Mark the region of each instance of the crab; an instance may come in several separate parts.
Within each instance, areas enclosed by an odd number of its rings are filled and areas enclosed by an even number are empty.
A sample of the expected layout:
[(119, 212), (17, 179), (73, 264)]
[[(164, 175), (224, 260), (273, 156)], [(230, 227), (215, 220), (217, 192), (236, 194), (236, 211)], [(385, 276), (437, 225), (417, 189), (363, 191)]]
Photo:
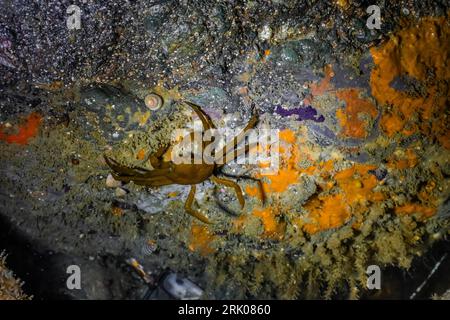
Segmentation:
[[(245, 200), (240, 186), (235, 182), (229, 179), (224, 178), (223, 176), (238, 178), (246, 178), (251, 179), (257, 182), (260, 190), (263, 202), (265, 198), (261, 181), (258, 179), (247, 177), (231, 176), (220, 171), (224, 165), (234, 160), (243, 153), (237, 152), (237, 147), (245, 138), (245, 133), (249, 130), (255, 127), (258, 121), (258, 117), (255, 112), (243, 130), (228, 143), (223, 148), (220, 154), (225, 156), (226, 162), (218, 164), (215, 160), (212, 164), (208, 164), (202, 161), (200, 164), (193, 163), (183, 164), (176, 164), (167, 156), (172, 150), (173, 146), (168, 145), (160, 147), (154, 154), (148, 155), (148, 160), (153, 168), (152, 170), (140, 167), (131, 167), (123, 166), (113, 159), (105, 155), (104, 156), (106, 163), (112, 170), (112, 174), (115, 179), (124, 182), (128, 182), (132, 181), (136, 184), (152, 187), (157, 187), (174, 184), (191, 186), (189, 193), (184, 206), (186, 212), (201, 221), (210, 224), (211, 222), (208, 218), (192, 207), (195, 199), (196, 185), (210, 179), (212, 182), (233, 188), (242, 209), (244, 208)], [(216, 128), (211, 119), (204, 113), (200, 107), (193, 103), (185, 100), (184, 103), (191, 107), (197, 115), (201, 121), (204, 131)], [(202, 151), (213, 142), (203, 141), (201, 147)], [(250, 146), (246, 145), (243, 152), (248, 152)], [(232, 152), (231, 156), (228, 154)]]

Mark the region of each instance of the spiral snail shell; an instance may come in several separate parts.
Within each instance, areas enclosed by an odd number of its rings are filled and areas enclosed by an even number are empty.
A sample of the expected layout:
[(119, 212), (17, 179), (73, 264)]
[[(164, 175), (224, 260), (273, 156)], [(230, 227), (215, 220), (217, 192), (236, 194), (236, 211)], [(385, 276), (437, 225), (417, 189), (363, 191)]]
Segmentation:
[(157, 110), (161, 108), (163, 104), (163, 100), (162, 97), (154, 93), (150, 93), (152, 94), (147, 95), (144, 100), (146, 107), (151, 110)]

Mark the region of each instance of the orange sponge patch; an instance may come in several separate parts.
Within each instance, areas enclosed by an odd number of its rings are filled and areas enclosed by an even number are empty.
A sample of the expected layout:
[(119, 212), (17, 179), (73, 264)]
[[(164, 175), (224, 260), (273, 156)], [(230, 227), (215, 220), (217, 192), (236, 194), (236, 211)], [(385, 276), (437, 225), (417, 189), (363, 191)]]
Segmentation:
[(336, 115), (339, 120), (342, 130), (341, 134), (346, 137), (361, 138), (367, 137), (369, 130), (370, 119), (374, 119), (377, 114), (377, 110), (374, 104), (367, 100), (360, 98), (360, 89), (351, 88), (351, 89), (342, 90), (337, 92), (336, 95), (339, 99), (345, 101), (346, 105), (344, 109), (337, 109)]
[(192, 251), (198, 252), (202, 255), (207, 255), (215, 252), (215, 248), (211, 247), (211, 243), (215, 240), (216, 236), (208, 229), (208, 227), (194, 223), (191, 228), (191, 232), (189, 248)]
[[(372, 94), (380, 104), (393, 106), (392, 110), (386, 109), (381, 120), (381, 126), (387, 135), (391, 136), (398, 132), (408, 135), (419, 130), (433, 138), (434, 136), (446, 148), (450, 147), (448, 142), (449, 130), (445, 117), (445, 109), (448, 104), (448, 97), (450, 74), (448, 63), (450, 56), (450, 28), (446, 17), (428, 17), (422, 19), (419, 23), (408, 28), (401, 30), (388, 41), (380, 47), (371, 49), (371, 53), (376, 66), (372, 72), (370, 82)], [(399, 91), (392, 87), (392, 82), (399, 78), (408, 78), (418, 83), (419, 92), (413, 92)], [(429, 70), (433, 70), (433, 77), (430, 77)], [(434, 122), (431, 126), (428, 121)], [(419, 121), (419, 125), (414, 124)]]
[(42, 117), (37, 113), (31, 113), (26, 119), (25, 123), (21, 124), (18, 128), (18, 132), (15, 134), (5, 134), (3, 128), (0, 128), (0, 140), (6, 141), (8, 143), (14, 143), (22, 145), (26, 145), (31, 138), (36, 136), (38, 132), (39, 127), (42, 120)]

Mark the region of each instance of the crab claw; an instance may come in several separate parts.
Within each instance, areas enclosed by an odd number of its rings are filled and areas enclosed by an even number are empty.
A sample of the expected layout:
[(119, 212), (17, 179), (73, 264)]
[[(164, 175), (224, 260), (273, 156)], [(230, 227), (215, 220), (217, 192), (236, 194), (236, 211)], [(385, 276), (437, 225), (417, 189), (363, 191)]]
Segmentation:
[(133, 181), (135, 184), (148, 186), (153, 187), (166, 185), (173, 184), (173, 181), (168, 178), (167, 175), (170, 171), (170, 168), (150, 170), (144, 168), (136, 167), (129, 167), (121, 165), (115, 160), (104, 155), (105, 161), (109, 167), (113, 170), (112, 174), (115, 179), (124, 182), (128, 182)]
[(120, 176), (142, 176), (149, 172), (151, 171), (149, 170), (144, 168), (134, 167), (128, 167), (120, 165), (117, 161), (105, 155), (104, 154), (104, 158), (106, 163), (114, 172)]

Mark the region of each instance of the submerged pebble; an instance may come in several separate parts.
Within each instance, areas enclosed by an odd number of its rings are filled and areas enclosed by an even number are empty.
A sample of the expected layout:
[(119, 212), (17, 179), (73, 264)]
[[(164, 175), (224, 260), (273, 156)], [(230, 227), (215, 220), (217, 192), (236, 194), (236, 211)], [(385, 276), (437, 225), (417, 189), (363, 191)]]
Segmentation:
[(121, 186), (123, 184), (119, 181), (114, 179), (115, 178), (111, 175), (113, 174), (108, 174), (107, 178), (106, 179), (106, 186), (110, 188), (117, 188)]
[(127, 193), (128, 192), (124, 189), (119, 187), (115, 189), (115, 193), (116, 197), (122, 197), (126, 195)]
[(177, 299), (184, 300), (196, 300), (200, 299), (203, 293), (202, 289), (194, 283), (188, 279), (180, 277), (177, 273), (171, 273), (165, 277), (162, 283), (163, 288), (173, 297)]

